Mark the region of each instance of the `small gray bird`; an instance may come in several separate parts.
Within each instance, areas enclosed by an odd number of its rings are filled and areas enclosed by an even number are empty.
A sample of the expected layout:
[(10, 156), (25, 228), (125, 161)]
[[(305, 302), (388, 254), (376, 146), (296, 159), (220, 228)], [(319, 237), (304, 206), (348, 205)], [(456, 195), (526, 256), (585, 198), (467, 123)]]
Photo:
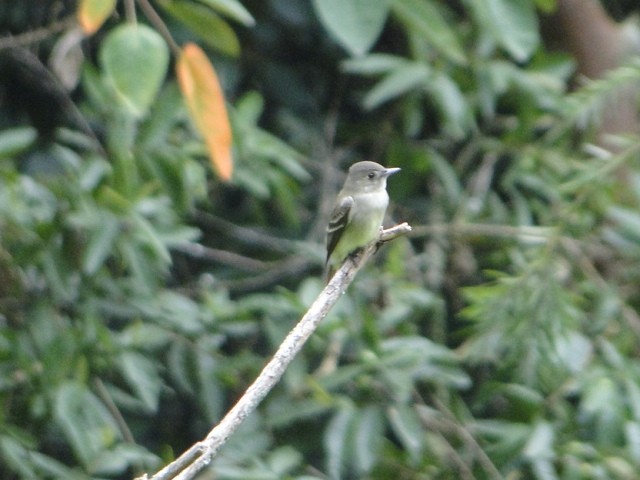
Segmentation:
[(327, 254), (325, 264), (328, 268), (329, 279), (348, 255), (372, 242), (378, 237), (389, 199), (386, 189), (387, 177), (401, 170), (398, 168), (385, 168), (379, 164), (371, 161), (364, 161), (353, 164), (350, 168), (343, 187), (337, 197), (327, 228)]

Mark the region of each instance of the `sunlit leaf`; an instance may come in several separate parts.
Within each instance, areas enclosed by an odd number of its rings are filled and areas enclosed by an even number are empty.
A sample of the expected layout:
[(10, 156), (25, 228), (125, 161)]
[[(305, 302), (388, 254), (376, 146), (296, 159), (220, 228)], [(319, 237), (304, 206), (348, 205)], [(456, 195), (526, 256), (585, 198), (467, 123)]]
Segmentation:
[(200, 133), (204, 138), (212, 164), (222, 179), (227, 181), (231, 178), (233, 167), (231, 148), (232, 140), (232, 135), (223, 92), (214, 69), (206, 55), (197, 45), (190, 43), (183, 48), (176, 67), (179, 84), (193, 120)]
[(116, 4), (116, 0), (80, 0), (76, 12), (79, 24), (80, 24), (84, 32), (88, 35), (95, 33), (101, 26), (107, 18), (111, 15), (115, 8)]

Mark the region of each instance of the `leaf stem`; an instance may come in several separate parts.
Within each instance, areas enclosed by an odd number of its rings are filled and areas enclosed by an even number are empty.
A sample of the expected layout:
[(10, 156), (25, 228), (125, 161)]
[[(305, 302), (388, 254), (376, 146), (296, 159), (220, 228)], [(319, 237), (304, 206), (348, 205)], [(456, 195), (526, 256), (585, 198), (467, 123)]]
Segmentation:
[(181, 55), (181, 49), (180, 47), (173, 38), (167, 26), (148, 0), (137, 0), (138, 4), (145, 14), (150, 22), (156, 29), (168, 44), (173, 54), (177, 57)]

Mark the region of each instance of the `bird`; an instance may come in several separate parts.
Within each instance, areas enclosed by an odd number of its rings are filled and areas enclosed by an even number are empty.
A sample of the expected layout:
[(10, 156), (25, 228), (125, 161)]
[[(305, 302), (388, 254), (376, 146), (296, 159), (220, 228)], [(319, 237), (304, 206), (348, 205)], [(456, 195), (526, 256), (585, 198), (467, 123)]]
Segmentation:
[(347, 257), (378, 238), (389, 201), (389, 197), (386, 188), (387, 180), (389, 176), (400, 171), (400, 167), (386, 168), (374, 161), (359, 161), (350, 167), (344, 184), (337, 196), (328, 224), (326, 232), (326, 254), (325, 267), (329, 280), (335, 271)]

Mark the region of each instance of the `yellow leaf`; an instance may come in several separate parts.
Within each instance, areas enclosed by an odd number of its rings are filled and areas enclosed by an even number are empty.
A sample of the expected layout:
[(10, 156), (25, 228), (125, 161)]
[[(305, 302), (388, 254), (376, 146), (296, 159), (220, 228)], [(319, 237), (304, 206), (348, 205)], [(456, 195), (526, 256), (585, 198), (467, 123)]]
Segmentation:
[(212, 164), (222, 179), (227, 181), (231, 178), (233, 167), (231, 151), (232, 137), (231, 129), (226, 109), (224, 95), (214, 69), (204, 52), (196, 44), (188, 43), (183, 48), (176, 64), (176, 69), (179, 85), (188, 107), (192, 118), (205, 141)]
[(83, 30), (87, 35), (91, 35), (97, 31), (114, 10), (116, 5), (116, 0), (80, 0), (77, 10), (77, 19)]

